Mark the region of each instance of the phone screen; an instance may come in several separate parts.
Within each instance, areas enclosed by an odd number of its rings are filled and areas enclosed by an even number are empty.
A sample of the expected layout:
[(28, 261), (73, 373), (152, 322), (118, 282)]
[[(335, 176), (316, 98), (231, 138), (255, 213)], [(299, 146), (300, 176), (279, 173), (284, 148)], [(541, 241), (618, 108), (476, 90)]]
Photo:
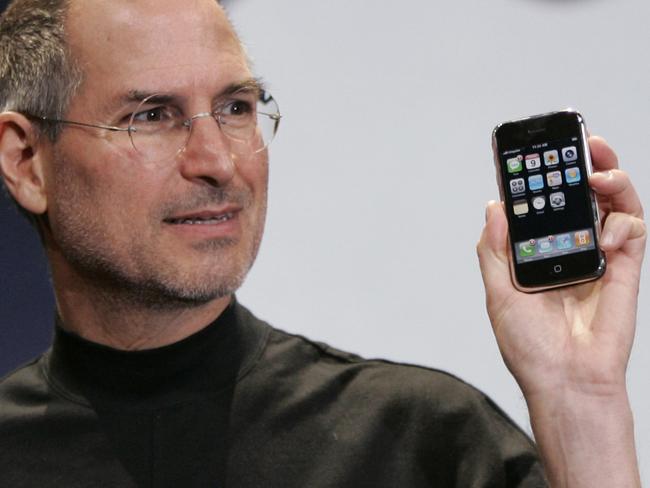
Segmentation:
[(533, 118), (502, 125), (495, 134), (500, 165), (503, 198), (509, 223), (511, 251), (517, 280), (524, 286), (537, 287), (578, 280), (599, 272), (602, 256), (597, 245), (598, 234), (595, 202), (589, 189), (588, 182), (591, 166), (583, 128), (578, 114), (571, 112), (562, 112)]

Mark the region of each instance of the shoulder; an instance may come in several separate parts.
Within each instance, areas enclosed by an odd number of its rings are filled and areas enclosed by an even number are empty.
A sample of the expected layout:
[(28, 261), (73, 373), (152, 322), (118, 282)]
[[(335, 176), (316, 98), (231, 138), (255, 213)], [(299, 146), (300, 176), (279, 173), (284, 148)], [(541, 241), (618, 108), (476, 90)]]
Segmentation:
[(34, 394), (45, 390), (45, 382), (41, 367), (42, 355), (19, 368), (9, 373), (0, 380), (0, 403), (5, 403), (12, 400), (18, 400), (28, 393)]
[(386, 389), (392, 392), (407, 394), (411, 393), (417, 396), (456, 394), (462, 396), (475, 396), (479, 391), (459, 378), (443, 370), (407, 363), (397, 362), (379, 358), (365, 358), (357, 354), (345, 351), (321, 342), (312, 340), (303, 336), (282, 331), (274, 328), (271, 332), (267, 349), (269, 359), (277, 360), (281, 364), (285, 362), (301, 369), (317, 369), (313, 373), (321, 372), (322, 377), (344, 375), (352, 380), (361, 380), (363, 384), (373, 388)]
[(406, 363), (402, 363), (381, 359), (369, 359), (302, 336), (273, 329), (270, 335), (265, 357), (265, 369), (286, 378), (293, 386), (308, 389), (329, 390), (335, 395), (338, 402), (347, 402), (367, 408), (370, 404), (375, 410), (382, 409), (399, 413), (414, 418), (419, 416), (432, 425), (439, 425), (440, 421), (452, 421), (460, 428), (464, 424), (470, 429), (485, 428), (498, 433), (511, 433), (525, 444), (532, 445), (526, 434), (503, 412), (491, 398), (474, 386), (443, 370)]
[[(0, 438), (5, 439), (22, 435), (25, 425), (36, 419), (41, 418), (51, 397), (51, 391), (44, 376), (41, 366), (41, 358), (38, 358), (10, 373), (0, 381)], [(0, 453), (6, 445), (0, 441)]]
[[(486, 394), (459, 378), (442, 370), (379, 359), (368, 359), (298, 335), (272, 328), (263, 356), (248, 378), (247, 403), (272, 418), (271, 425), (290, 426), (293, 432), (305, 431), (325, 446), (331, 436), (335, 436), (337, 449), (346, 449), (377, 453), (390, 451), (396, 459), (409, 459), (442, 479), (450, 472), (457, 473), (458, 486), (521, 486), (537, 486), (537, 480), (543, 479), (534, 443)], [(493, 485), (481, 484), (478, 480), (500, 480)], [(529, 479), (534, 481), (529, 485), (523, 482)]]
[(52, 382), (49, 376), (46, 365), (49, 355), (49, 351), (39, 357), (10, 373), (0, 380), (0, 433), (10, 427), (18, 428), (19, 424), (42, 419), (46, 413), (63, 403), (77, 403), (73, 398), (68, 398), (66, 394)]

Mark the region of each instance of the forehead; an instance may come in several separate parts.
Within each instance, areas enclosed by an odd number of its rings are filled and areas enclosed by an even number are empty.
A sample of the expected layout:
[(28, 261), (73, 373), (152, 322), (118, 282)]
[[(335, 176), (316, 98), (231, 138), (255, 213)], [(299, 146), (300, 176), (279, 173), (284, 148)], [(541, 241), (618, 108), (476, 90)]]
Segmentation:
[(189, 92), (199, 90), (215, 91), (237, 80), (250, 76), (246, 59), (236, 35), (221, 7), (213, 0), (82, 0), (78, 0), (70, 6), (66, 26), (67, 37), (73, 53), (84, 73), (84, 83), (80, 92), (81, 97), (89, 95), (108, 97), (134, 90)]

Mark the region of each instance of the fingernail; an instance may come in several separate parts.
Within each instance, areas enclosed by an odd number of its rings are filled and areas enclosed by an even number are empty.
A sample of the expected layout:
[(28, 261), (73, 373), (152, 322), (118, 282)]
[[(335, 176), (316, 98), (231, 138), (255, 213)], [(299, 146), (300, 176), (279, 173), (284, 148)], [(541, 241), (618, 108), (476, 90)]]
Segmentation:
[(612, 245), (614, 241), (614, 237), (612, 233), (610, 232), (606, 232), (603, 236), (601, 240), (601, 244), (604, 246), (608, 247)]
[(485, 210), (485, 222), (487, 223), (489, 216), (490, 210), (492, 206), (495, 202), (494, 200), (490, 200), (489, 202), (488, 200)]
[(597, 171), (592, 174), (592, 177), (600, 178), (604, 178), (603, 179), (611, 177), (610, 172), (611, 174), (611, 170), (606, 170), (608, 171)]

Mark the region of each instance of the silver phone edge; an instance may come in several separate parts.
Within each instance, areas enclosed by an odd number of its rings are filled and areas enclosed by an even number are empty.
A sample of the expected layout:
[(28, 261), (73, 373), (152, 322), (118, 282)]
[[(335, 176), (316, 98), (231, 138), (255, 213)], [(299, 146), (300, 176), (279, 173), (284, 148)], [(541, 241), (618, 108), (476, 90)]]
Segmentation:
[[(496, 125), (492, 132), (492, 146), (495, 172), (501, 205), (505, 207), (504, 184), (500, 164), (496, 135), (497, 131), (502, 125), (534, 118), (543, 117), (563, 112), (575, 113), (580, 124), (581, 141), (585, 150), (585, 166), (587, 170), (587, 179), (593, 174), (593, 169), (588, 141), (588, 133), (584, 119), (580, 112), (571, 108), (540, 114), (502, 122)], [(587, 276), (583, 279), (535, 287), (527, 287), (518, 282), (515, 271), (515, 260), (512, 254), (512, 244), (508, 227), (508, 258), (511, 282), (518, 291), (532, 293), (584, 283), (596, 280), (604, 275), (606, 268), (606, 256), (600, 249), (600, 263), (593, 275)], [(596, 193), (589, 187), (592, 206), (592, 211), (594, 218), (594, 228), (596, 232), (596, 244), (600, 243), (601, 223)]]

